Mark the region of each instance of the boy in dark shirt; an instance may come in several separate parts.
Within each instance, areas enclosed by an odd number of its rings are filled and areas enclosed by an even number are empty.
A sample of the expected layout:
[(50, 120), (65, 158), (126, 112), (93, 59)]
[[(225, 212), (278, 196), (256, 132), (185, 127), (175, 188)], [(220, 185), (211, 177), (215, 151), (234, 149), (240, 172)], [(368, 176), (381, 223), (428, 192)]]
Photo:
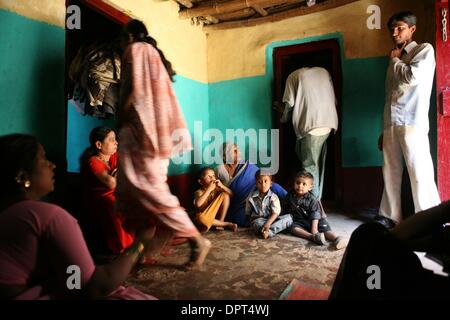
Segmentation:
[(290, 230), (293, 235), (313, 241), (320, 245), (326, 244), (326, 240), (333, 242), (337, 250), (341, 249), (346, 247), (348, 241), (342, 237), (338, 236), (333, 232), (327, 220), (321, 216), (321, 210), (319, 201), (312, 195), (311, 191), (313, 187), (313, 177), (308, 171), (300, 171), (295, 178), (294, 189), (289, 192), (284, 201), (284, 213), (292, 215), (293, 219), (293, 223)]

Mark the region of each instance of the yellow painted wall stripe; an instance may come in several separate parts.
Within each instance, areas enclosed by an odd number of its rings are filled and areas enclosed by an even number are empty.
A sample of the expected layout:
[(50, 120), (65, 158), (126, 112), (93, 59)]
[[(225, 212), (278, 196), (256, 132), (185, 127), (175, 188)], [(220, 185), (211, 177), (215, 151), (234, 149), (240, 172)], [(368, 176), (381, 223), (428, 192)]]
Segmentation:
[(176, 72), (185, 77), (204, 83), (208, 83), (207, 74), (206, 56), (207, 54), (207, 35), (202, 31), (200, 26), (192, 26), (189, 20), (182, 20), (178, 18), (178, 6), (176, 2), (172, 1), (163, 1), (163, 2), (144, 0), (106, 0), (110, 3), (125, 12), (143, 21), (146, 25), (151, 36), (157, 40), (159, 46), (163, 51), (168, 60), (170, 60)]
[[(344, 53), (347, 59), (386, 56), (392, 45), (386, 26), (389, 17), (396, 12), (406, 10), (412, 10), (418, 17), (418, 30), (415, 36), (420, 41), (434, 42), (434, 0), (415, 1), (405, 0), (362, 0), (329, 10), (308, 15), (291, 18), (277, 22), (264, 24), (256, 26), (222, 30), (210, 30), (208, 36), (208, 82), (215, 82), (253, 76), (264, 75), (266, 68), (266, 48), (270, 43), (313, 37), (337, 32), (343, 35)], [(368, 30), (367, 21), (369, 15), (366, 9), (371, 5), (378, 5), (381, 10), (381, 29)]]
[[(199, 82), (208, 83), (254, 76), (263, 75), (266, 69), (266, 49), (272, 42), (293, 40), (338, 32), (343, 36), (344, 52), (346, 59), (385, 56), (391, 46), (385, 25), (392, 13), (407, 9), (416, 13), (418, 17), (418, 30), (415, 39), (434, 43), (435, 20), (434, 15), (434, 0), (413, 1), (405, 0), (362, 0), (340, 7), (321, 12), (257, 26), (223, 30), (211, 30), (206, 33), (198, 26), (192, 26), (189, 20), (178, 19), (178, 6), (174, 1), (124, 0), (103, 0), (119, 9), (145, 22), (150, 32), (173, 65), (178, 74)], [(0, 7), (27, 17), (47, 23), (63, 27), (65, 23), (65, 0), (0, 0)], [(369, 5), (378, 5), (381, 10), (381, 30), (369, 30), (365, 24), (369, 15), (367, 9)]]
[(65, 0), (0, 0), (0, 9), (4, 9), (18, 14), (27, 17), (31, 19), (36, 20), (61, 27), (61, 28), (65, 28)]

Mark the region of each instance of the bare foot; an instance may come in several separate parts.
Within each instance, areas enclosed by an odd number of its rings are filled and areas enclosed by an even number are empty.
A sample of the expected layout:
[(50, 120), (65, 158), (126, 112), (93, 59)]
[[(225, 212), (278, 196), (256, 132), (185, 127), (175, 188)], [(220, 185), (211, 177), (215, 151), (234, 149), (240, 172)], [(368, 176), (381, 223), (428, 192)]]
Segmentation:
[(235, 232), (237, 231), (238, 227), (238, 225), (234, 223), (231, 223), (227, 225), (227, 228), (232, 231)]
[(169, 241), (168, 245), (174, 246), (186, 243), (187, 241), (188, 243), (188, 238), (183, 238), (177, 237), (179, 238), (174, 238)]
[(191, 270), (198, 269), (203, 263), (212, 245), (210, 241), (208, 239), (202, 238), (201, 243), (196, 243), (197, 247), (192, 247), (191, 250), (191, 258), (190, 260), (185, 266), (187, 270)]
[(158, 262), (157, 260), (150, 257), (146, 257), (144, 256), (140, 258), (138, 264), (140, 266), (148, 266), (157, 264)]
[(216, 231), (222, 231), (225, 229), (223, 227), (217, 226), (215, 228)]
[(263, 232), (262, 230), (262, 237), (265, 239), (269, 238), (269, 231), (268, 230), (264, 230)]
[(173, 249), (170, 245), (166, 245), (161, 251), (160, 254), (161, 256), (166, 257), (173, 255), (174, 250)]

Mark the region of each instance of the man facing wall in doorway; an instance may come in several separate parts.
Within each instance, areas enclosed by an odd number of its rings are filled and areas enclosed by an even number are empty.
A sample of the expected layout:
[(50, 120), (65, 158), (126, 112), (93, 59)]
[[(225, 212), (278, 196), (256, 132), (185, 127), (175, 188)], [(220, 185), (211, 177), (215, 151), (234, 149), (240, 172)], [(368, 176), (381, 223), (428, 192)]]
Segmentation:
[(414, 203), (415, 213), (440, 204), (440, 200), (434, 178), (434, 170), (430, 150), (428, 137), (429, 125), (428, 114), (435, 67), (434, 51), (432, 45), (428, 43), (417, 44), (412, 38), (416, 28), (416, 16), (407, 10), (393, 15), (388, 22), (388, 26), (394, 46), (389, 55), (390, 59), (387, 71), (385, 87), (384, 128), (379, 140), (379, 147), (383, 152), (384, 163), (383, 168), (384, 189), (380, 206), (380, 215), (391, 219), (398, 223), (402, 220), (401, 207), (401, 187), (403, 167), (402, 156), (406, 164), (409, 175)]
[[(326, 141), (329, 135), (332, 130), (337, 130), (338, 124), (338, 118), (336, 108), (336, 99), (330, 74), (327, 70), (321, 67), (303, 67), (292, 72), (287, 78), (283, 97), (284, 109), (280, 122), (287, 122), (292, 114), (292, 121), (297, 139), (295, 149), (298, 157), (302, 165), (302, 169), (308, 171), (313, 175), (315, 183), (312, 192), (315, 197), (320, 201), (322, 195), (326, 155)], [(280, 111), (283, 111), (280, 105), (276, 103), (276, 108)]]

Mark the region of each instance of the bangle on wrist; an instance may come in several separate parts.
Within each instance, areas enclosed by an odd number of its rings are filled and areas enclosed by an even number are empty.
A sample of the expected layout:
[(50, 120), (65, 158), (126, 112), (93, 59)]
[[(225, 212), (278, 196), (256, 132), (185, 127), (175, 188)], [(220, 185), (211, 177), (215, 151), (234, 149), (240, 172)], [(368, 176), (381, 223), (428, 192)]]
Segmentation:
[(126, 256), (131, 256), (132, 259), (134, 263), (140, 258), (144, 250), (144, 244), (140, 241), (138, 241), (134, 243), (129, 247), (124, 252)]

